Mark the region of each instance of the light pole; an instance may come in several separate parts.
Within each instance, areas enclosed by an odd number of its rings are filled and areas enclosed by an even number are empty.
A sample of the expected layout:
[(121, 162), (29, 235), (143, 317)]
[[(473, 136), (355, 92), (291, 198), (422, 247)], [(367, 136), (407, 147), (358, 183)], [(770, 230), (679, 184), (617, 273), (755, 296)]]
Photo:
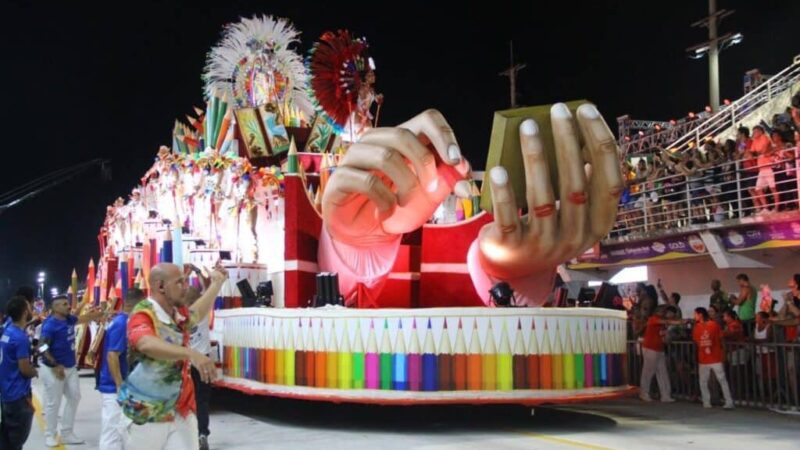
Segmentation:
[(44, 286), (46, 278), (46, 276), (45, 272), (39, 272), (38, 276), (37, 281), (39, 285), (39, 298), (43, 300), (44, 298)]
[(717, 10), (716, 0), (709, 0), (708, 4), (709, 16), (690, 24), (693, 27), (707, 27), (709, 40), (686, 49), (689, 57), (695, 59), (699, 59), (708, 53), (709, 63), (709, 102), (713, 112), (717, 111), (720, 105), (719, 82), (719, 52), (724, 49), (739, 43), (744, 39), (742, 33), (728, 33), (720, 37), (718, 35), (718, 25), (722, 19), (731, 15), (736, 11), (732, 10)]

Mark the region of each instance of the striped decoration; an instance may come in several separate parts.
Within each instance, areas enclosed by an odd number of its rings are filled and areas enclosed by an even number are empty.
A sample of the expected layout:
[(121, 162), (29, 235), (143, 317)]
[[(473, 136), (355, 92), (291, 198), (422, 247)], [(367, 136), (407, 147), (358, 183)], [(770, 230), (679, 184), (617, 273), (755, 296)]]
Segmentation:
[(585, 308), (578, 309), (532, 308), (513, 310), (478, 308), (437, 308), (414, 310), (337, 310), (249, 308), (217, 312), (215, 332), (223, 347), (223, 375), (228, 378), (249, 380), (267, 384), (348, 390), (365, 389), (400, 391), (464, 391), (565, 390), (626, 385), (628, 379), (624, 371), (625, 317), (615, 311)]

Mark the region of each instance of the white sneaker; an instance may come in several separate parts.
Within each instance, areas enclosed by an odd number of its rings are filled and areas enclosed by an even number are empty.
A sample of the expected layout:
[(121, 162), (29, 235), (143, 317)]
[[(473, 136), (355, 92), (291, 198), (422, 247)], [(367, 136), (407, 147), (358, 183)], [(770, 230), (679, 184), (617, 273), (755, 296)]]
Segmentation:
[(61, 439), (63, 444), (75, 444), (73, 445), (85, 444), (84, 440), (78, 437), (73, 433), (70, 433), (66, 434), (62, 434)]
[(712, 408), (712, 405), (709, 403), (704, 403), (703, 406), (703, 408), (710, 409)]
[(56, 447), (60, 445), (59, 441), (54, 437), (50, 436), (46, 437), (45, 443), (47, 447)]
[(642, 394), (640, 394), (639, 397), (642, 401), (647, 402), (652, 402), (652, 398), (650, 396)]
[(733, 403), (726, 403), (723, 407), (723, 409), (730, 410), (734, 409), (735, 407)]
[(668, 397), (670, 398), (664, 398), (660, 400), (663, 403), (672, 403), (676, 401), (674, 398)]

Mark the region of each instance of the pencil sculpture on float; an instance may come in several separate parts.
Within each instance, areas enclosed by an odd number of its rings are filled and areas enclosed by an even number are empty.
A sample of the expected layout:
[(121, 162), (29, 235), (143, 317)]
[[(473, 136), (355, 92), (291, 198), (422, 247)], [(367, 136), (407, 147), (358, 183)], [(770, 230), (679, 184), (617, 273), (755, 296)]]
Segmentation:
[(408, 390), (409, 386), (408, 379), (408, 358), (405, 341), (405, 338), (402, 327), (402, 321), (399, 321), (397, 334), (395, 340), (395, 344), (393, 352), (393, 390)]
[(366, 378), (365, 382), (368, 389), (380, 389), (380, 356), (378, 353), (377, 339), (375, 334), (374, 321), (370, 321), (370, 327), (367, 342), (367, 348), (365, 358), (365, 366)]
[(437, 362), (439, 378), (439, 390), (446, 391), (454, 389), (453, 376), (453, 360), (452, 349), (450, 341), (446, 317), (443, 321), (443, 331), (441, 335)]
[(365, 352), (362, 335), (361, 321), (357, 321), (356, 324), (355, 336), (353, 348), (353, 355), (352, 359), (353, 363), (353, 389), (363, 389), (366, 387), (365, 376), (366, 365), (365, 358)]
[(491, 319), (489, 320), (482, 355), (482, 389), (488, 391), (497, 389), (498, 375), (499, 371), (497, 350), (495, 342)]
[(333, 321), (330, 328), (329, 335), (325, 349), (326, 359), (325, 368), (326, 366), (326, 371), (325, 386), (329, 388), (338, 388), (338, 380), (339, 370), (338, 366), (339, 360), (335, 321)]
[(513, 374), (513, 356), (507, 330), (506, 320), (503, 320), (502, 325), (500, 343), (499, 349), (497, 355), (497, 389), (503, 391), (509, 391), (513, 390), (513, 383), (514, 379)]
[(518, 318), (512, 359), (513, 375), (513, 389), (517, 390), (522, 389), (529, 388), (527, 372), (528, 364), (526, 356), (527, 353), (525, 347), (522, 329), (521, 319)]
[(416, 317), (412, 321), (412, 329), (410, 335), (410, 343), (408, 359), (408, 374), (409, 390), (414, 391), (422, 391), (423, 376), (422, 355), (417, 326)]
[(481, 348), (477, 325), (477, 319), (473, 323), (473, 332), (470, 341), (467, 357), (467, 389), (472, 390), (480, 390), (484, 388), (482, 381), (483, 379), (483, 370), (481, 365), (482, 361)]
[(353, 362), (353, 353), (350, 344), (350, 337), (347, 322), (345, 322), (342, 332), (341, 345), (337, 348), (339, 349), (338, 370), (338, 389), (351, 389), (353, 386), (353, 371), (354, 367)]
[(467, 352), (462, 324), (462, 320), (459, 318), (455, 344), (453, 351), (452, 364), (453, 370), (453, 390), (467, 390), (467, 385), (466, 381), (467, 375)]
[[(434, 344), (433, 335), (431, 328), (431, 320), (428, 319), (423, 346), (422, 363), (422, 380), (423, 378), (422, 390), (429, 392), (439, 390), (437, 382), (439, 378), (438, 372), (436, 348)], [(445, 329), (443, 335), (447, 334)]]
[(388, 320), (384, 320), (384, 324), (383, 329), (380, 350), (380, 389), (385, 390), (392, 390), (392, 352), (391, 343), (388, 324)]

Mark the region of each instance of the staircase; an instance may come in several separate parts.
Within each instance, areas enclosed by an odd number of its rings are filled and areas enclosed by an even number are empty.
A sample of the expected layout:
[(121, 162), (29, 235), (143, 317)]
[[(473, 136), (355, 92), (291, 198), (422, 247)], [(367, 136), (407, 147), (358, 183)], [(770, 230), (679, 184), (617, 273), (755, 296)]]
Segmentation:
[(757, 124), (763, 119), (769, 122), (773, 114), (783, 111), (790, 103), (791, 95), (800, 88), (800, 54), (794, 58), (792, 64), (736, 101), (725, 107), (705, 121), (689, 133), (680, 138), (670, 145), (670, 149), (676, 152), (682, 152), (691, 148), (700, 147), (705, 140), (710, 139), (724, 140), (728, 138), (735, 138), (736, 130), (741, 125), (751, 127)]

